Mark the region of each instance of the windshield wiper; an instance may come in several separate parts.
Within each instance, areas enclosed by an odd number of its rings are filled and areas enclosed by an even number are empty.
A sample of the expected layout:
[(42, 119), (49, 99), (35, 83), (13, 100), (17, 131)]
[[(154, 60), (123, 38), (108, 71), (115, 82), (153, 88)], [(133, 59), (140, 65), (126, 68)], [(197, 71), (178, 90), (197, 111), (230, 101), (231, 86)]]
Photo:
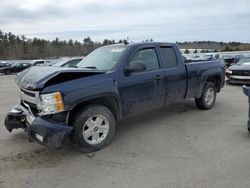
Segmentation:
[(86, 67), (81, 67), (84, 68), (93, 69), (97, 69), (97, 67), (95, 66), (88, 66)]

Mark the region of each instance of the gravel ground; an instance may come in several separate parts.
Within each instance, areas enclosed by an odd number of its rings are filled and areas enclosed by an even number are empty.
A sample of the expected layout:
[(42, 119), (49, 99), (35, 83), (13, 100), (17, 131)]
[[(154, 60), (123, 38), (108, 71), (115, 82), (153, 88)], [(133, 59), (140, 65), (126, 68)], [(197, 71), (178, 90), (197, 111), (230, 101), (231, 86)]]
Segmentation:
[(227, 85), (218, 96), (216, 104), (212, 110), (202, 111), (196, 108), (193, 100), (178, 103), (152, 112), (148, 112), (119, 122), (115, 138), (108, 147), (96, 153), (88, 154), (80, 153), (68, 140), (62, 150), (52, 150), (33, 142), (28, 143), (26, 133), (22, 130), (15, 130), (10, 134), (5, 128), (3, 122), (6, 114), (18, 100), (17, 88), (13, 80), (14, 76), (8, 76), (0, 75), (0, 188), (9, 187), (13, 188), (46, 187), (118, 187), (188, 187), (192, 188), (201, 187), (210, 187), (243, 188), (250, 187), (250, 181), (248, 177), (250, 170), (250, 136), (246, 130), (248, 108), (247, 97), (243, 95), (242, 87)]

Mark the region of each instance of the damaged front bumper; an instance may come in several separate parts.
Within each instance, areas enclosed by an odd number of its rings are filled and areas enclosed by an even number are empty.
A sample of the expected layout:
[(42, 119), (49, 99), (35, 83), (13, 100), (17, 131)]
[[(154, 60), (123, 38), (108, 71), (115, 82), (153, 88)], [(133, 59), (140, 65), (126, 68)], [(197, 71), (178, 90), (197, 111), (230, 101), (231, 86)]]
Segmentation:
[(54, 148), (61, 148), (64, 141), (67, 136), (72, 132), (73, 128), (67, 125), (53, 121), (53, 120), (35, 116), (29, 108), (28, 106), (24, 107), (23, 105), (17, 105), (8, 113), (5, 119), (4, 123), (6, 127), (10, 132), (14, 129), (21, 128), (26, 129), (29, 137), (29, 140), (33, 140), (37, 141), (37, 142), (48, 146)]

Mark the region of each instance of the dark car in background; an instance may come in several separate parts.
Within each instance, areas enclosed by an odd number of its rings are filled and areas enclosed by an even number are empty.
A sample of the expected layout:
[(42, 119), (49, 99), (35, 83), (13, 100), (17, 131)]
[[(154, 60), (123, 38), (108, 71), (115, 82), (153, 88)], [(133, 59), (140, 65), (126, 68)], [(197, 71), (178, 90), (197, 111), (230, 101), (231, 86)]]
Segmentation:
[(78, 58), (74, 59), (69, 59), (60, 61), (54, 64), (53, 65), (53, 66), (60, 67), (77, 67), (77, 64), (82, 60), (84, 59), (82, 58)]
[(238, 55), (233, 56), (235, 57), (235, 62), (238, 62), (246, 57), (246, 56), (240, 54)]
[(230, 55), (226, 55), (221, 58), (225, 61), (225, 65), (228, 67), (237, 62), (236, 61), (234, 57), (235, 56)]
[(242, 55), (225, 55), (223, 56), (222, 57), (223, 61), (224, 60), (226, 66), (229, 67), (234, 64), (238, 62), (242, 59), (244, 59), (244, 56)]
[(12, 65), (10, 63), (2, 62), (0, 62), (0, 68), (6, 67), (10, 67)]
[(21, 71), (30, 67), (32, 65), (29, 63), (17, 63), (13, 65), (12, 66), (0, 68), (0, 73), (3, 73), (7, 75), (7, 74), (16, 73)]
[(227, 81), (228, 83), (237, 84), (250, 84), (250, 57), (246, 57), (242, 59), (237, 63), (229, 67), (226, 71), (226, 75), (228, 79)]

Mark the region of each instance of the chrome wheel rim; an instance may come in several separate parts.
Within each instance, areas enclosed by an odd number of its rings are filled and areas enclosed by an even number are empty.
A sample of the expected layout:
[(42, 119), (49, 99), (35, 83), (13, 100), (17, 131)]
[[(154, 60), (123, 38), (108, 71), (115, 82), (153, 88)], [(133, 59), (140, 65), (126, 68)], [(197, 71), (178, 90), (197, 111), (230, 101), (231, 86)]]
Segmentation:
[(83, 137), (85, 141), (89, 144), (94, 145), (96, 145), (102, 142), (107, 137), (109, 130), (109, 124), (108, 120), (104, 115), (98, 114), (96, 115), (94, 115), (89, 118), (88, 118), (83, 127)]
[(211, 105), (213, 103), (215, 95), (215, 93), (213, 89), (214, 88), (208, 88), (205, 94), (205, 101), (207, 105)]

